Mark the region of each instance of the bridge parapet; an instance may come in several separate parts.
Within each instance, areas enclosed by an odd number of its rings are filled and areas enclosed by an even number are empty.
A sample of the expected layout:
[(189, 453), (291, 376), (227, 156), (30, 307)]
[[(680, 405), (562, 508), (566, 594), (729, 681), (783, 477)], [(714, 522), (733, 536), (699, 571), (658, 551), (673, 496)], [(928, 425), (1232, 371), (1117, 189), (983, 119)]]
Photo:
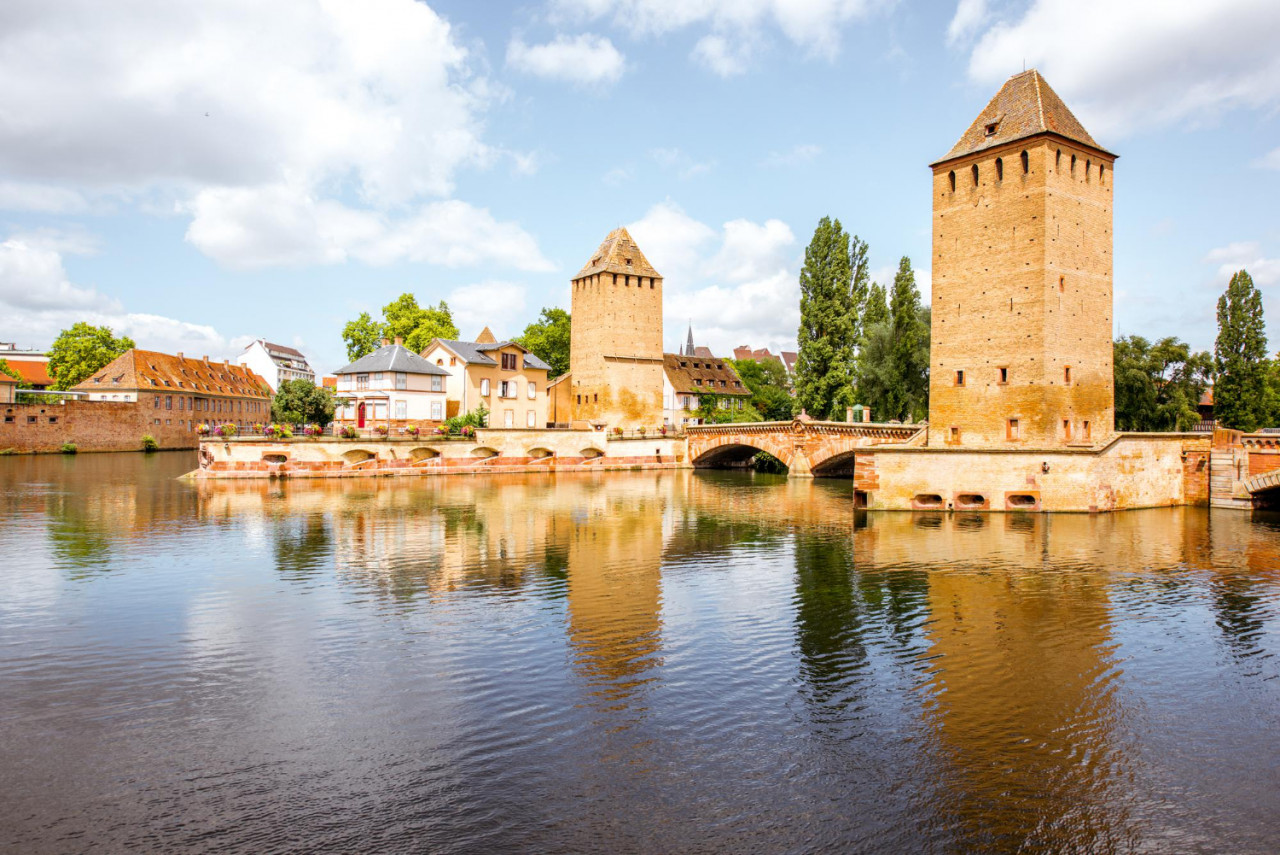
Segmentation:
[(913, 425), (817, 421), (801, 417), (788, 422), (768, 422), (690, 426), (685, 428), (689, 443), (689, 459), (695, 467), (743, 464), (758, 451), (767, 452), (785, 464), (793, 478), (810, 476), (814, 469), (835, 468), (842, 465), (851, 466), (855, 451), (873, 446), (917, 444), (928, 427), (924, 424)]

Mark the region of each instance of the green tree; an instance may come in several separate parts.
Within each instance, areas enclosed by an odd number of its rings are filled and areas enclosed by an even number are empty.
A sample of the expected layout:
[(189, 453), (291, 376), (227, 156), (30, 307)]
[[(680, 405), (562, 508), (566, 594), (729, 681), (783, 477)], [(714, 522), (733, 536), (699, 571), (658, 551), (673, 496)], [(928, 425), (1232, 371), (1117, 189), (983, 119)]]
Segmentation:
[[(715, 393), (708, 392), (699, 395), (699, 406), (694, 412), (705, 424), (748, 423), (761, 421), (761, 415), (748, 402), (741, 410), (734, 408), (734, 398), (723, 398)], [(722, 399), (726, 402), (725, 406), (721, 406)]]
[(1266, 338), (1261, 295), (1247, 271), (1239, 270), (1231, 279), (1225, 292), (1218, 301), (1218, 334), (1215, 346), (1217, 377), (1214, 394), (1215, 417), (1223, 426), (1249, 432), (1257, 430), (1270, 420), (1272, 405), (1268, 380), (1271, 368), (1266, 357)]
[(852, 282), (850, 237), (843, 229), (839, 221), (824, 217), (819, 223), (805, 254), (805, 260), (799, 279), (801, 293), (800, 308), (801, 319), (798, 334), (799, 350), (795, 383), (797, 402), (815, 420), (833, 417), (850, 393), (854, 347), (854, 308), (852, 304)]
[(116, 337), (109, 327), (92, 325), (85, 322), (78, 322), (68, 329), (61, 332), (50, 349), (48, 369), (54, 380), (53, 389), (68, 390), (84, 380), (122, 354), (136, 347), (135, 342), (127, 336)]
[(879, 323), (886, 323), (890, 317), (886, 289), (877, 283), (871, 284), (861, 318), (861, 322), (864, 338), (869, 328)]
[(526, 326), (524, 333), (515, 341), (551, 366), (547, 379), (553, 379), (568, 372), (570, 364), (571, 318), (569, 313), (559, 308), (542, 308), (538, 320)]
[(752, 393), (750, 404), (754, 410), (758, 412), (763, 420), (772, 421), (789, 421), (793, 415), (793, 402), (788, 387), (788, 380), (785, 369), (779, 361), (773, 360), (764, 361), (727, 359), (725, 361), (733, 366), (744, 384)]
[(930, 331), (926, 310), (922, 306), (910, 259), (904, 255), (900, 262), (890, 297), (890, 317), (893, 329), (893, 359), (896, 377), (896, 399), (888, 417), (923, 419), (928, 412), (928, 390)]
[(0, 373), (8, 376), (16, 380), (22, 381), (21, 375), (9, 365), (8, 361), (4, 358), (0, 358)]
[(336, 403), (333, 395), (328, 388), (318, 387), (304, 379), (282, 381), (271, 403), (271, 416), (273, 421), (292, 424), (315, 423), (323, 427), (333, 421)]
[(1213, 357), (1207, 352), (1192, 353), (1188, 345), (1174, 337), (1167, 337), (1153, 344), (1141, 336), (1127, 336), (1116, 340), (1114, 346), (1115, 426), (1119, 431), (1181, 431), (1190, 429), (1199, 419), (1197, 403), (1213, 377)]
[(362, 312), (356, 319), (347, 323), (344, 327), (342, 335), (347, 351), (348, 359), (353, 362), (376, 350), (382, 337), (382, 325), (374, 321), (368, 312)]

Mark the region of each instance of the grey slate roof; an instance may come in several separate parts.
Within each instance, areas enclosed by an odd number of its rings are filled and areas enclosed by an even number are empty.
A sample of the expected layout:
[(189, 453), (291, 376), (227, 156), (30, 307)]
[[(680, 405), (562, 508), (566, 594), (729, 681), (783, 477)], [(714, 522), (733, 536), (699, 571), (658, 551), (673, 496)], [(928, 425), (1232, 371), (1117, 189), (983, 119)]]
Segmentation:
[[(487, 355), (486, 351), (493, 351), (512, 345), (525, 349), (520, 345), (511, 341), (505, 341), (489, 343), (479, 343), (439, 339), (440, 343), (458, 355), (464, 362), (472, 364), (497, 365), (497, 360)], [(533, 354), (526, 350), (523, 361), (524, 367), (545, 370), (550, 370), (550, 366)]]
[(399, 372), (448, 376), (448, 371), (429, 362), (403, 346), (394, 344), (381, 347), (377, 350), (336, 371), (338, 375), (358, 373), (379, 372)]

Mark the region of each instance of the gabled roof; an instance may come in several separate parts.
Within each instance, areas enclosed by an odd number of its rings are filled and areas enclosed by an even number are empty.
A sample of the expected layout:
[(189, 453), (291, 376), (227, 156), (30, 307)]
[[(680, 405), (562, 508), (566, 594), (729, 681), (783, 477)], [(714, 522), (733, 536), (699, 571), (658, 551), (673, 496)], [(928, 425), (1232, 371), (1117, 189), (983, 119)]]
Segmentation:
[(334, 373), (338, 375), (375, 372), (397, 372), (434, 375), (449, 375), (448, 371), (432, 364), (402, 345), (391, 344), (386, 345), (338, 370)]
[(273, 351), (305, 361), (306, 357), (299, 351), (293, 348), (276, 344), (263, 340), (259, 340), (268, 351)]
[(78, 391), (125, 390), (259, 398), (271, 398), (270, 392), (265, 380), (246, 367), (232, 363), (211, 361), (132, 348), (73, 388)]
[(24, 384), (28, 386), (53, 386), (54, 380), (48, 372), (48, 362), (40, 360), (25, 360), (9, 358), (8, 363), (10, 367), (20, 375)]
[(1045, 133), (1052, 133), (1110, 155), (1098, 144), (1035, 68), (1010, 77), (948, 153), (932, 165), (937, 165), (949, 160), (970, 155), (997, 146)]
[(594, 255), (574, 277), (576, 279), (602, 272), (628, 274), (648, 277), (663, 278), (650, 264), (625, 228), (617, 228), (609, 233)]
[(436, 339), (435, 341), (452, 352), (466, 364), (497, 365), (498, 361), (486, 353), (507, 347), (515, 347), (524, 352), (523, 367), (541, 370), (550, 370), (550, 366), (518, 343), (510, 341), (492, 342), (468, 342), (452, 340)]
[(663, 355), (664, 372), (676, 393), (695, 394), (710, 392), (721, 395), (751, 396), (751, 392), (741, 381), (731, 365), (720, 359), (667, 353)]

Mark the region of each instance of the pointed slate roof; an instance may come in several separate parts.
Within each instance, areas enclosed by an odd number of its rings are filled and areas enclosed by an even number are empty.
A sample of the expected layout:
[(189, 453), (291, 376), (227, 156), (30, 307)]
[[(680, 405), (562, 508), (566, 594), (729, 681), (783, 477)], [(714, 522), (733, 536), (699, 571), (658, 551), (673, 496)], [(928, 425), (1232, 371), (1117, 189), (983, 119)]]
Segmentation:
[[(948, 153), (932, 165), (979, 152), (997, 146), (1045, 133), (1053, 133), (1107, 154), (1112, 154), (1098, 144), (1035, 68), (1010, 77)], [(988, 132), (994, 124), (994, 132)]]
[(342, 368), (334, 372), (335, 375), (375, 372), (398, 372), (449, 376), (449, 371), (430, 363), (401, 344), (385, 345)]
[(625, 228), (617, 228), (609, 233), (594, 255), (576, 275), (575, 279), (598, 273), (619, 273), (650, 277), (662, 278), (662, 275), (653, 268)]

